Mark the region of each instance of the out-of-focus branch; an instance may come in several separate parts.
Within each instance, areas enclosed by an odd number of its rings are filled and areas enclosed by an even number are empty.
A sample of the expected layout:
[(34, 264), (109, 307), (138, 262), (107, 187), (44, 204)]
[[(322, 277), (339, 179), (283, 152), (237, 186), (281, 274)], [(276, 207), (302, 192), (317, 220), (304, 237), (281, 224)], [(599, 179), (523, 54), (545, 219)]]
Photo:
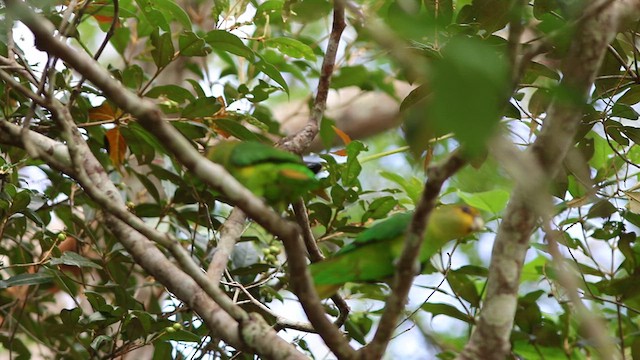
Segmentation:
[[(597, 316), (585, 306), (580, 296), (576, 275), (567, 265), (566, 260), (560, 251), (557, 239), (561, 235), (551, 227), (551, 217), (545, 216), (542, 222), (542, 227), (546, 234), (549, 252), (552, 256), (555, 269), (558, 275), (557, 280), (564, 289), (574, 308), (581, 323), (589, 336), (588, 341), (593, 342), (604, 360), (618, 358), (615, 355), (618, 351), (613, 339), (607, 334), (607, 322)], [(624, 348), (620, 351), (624, 352)]]
[(403, 251), (397, 262), (396, 270), (391, 288), (392, 291), (388, 298), (377, 330), (372, 341), (359, 352), (360, 359), (381, 359), (396, 327), (398, 317), (403, 311), (414, 278), (419, 272), (415, 265), (424, 239), (424, 234), (431, 212), (435, 206), (443, 183), (465, 165), (466, 161), (461, 155), (461, 151), (457, 151), (440, 164), (430, 167), (427, 171), (428, 178), (421, 198), (415, 210), (406, 238)]
[[(609, 43), (616, 35), (620, 21), (624, 17), (636, 16), (640, 11), (640, 0), (622, 0), (614, 2), (607, 2), (608, 6), (599, 8), (599, 12), (592, 12), (590, 17), (582, 17), (571, 46), (562, 66), (563, 74), (562, 86), (576, 96), (576, 101), (572, 103), (556, 100), (551, 104), (540, 134), (528, 151), (543, 171), (547, 181), (555, 176), (573, 143), (573, 139), (582, 118), (582, 105), (586, 100)], [(527, 201), (530, 189), (518, 183), (506, 210), (494, 244), (488, 279), (486, 296), (477, 325), (470, 339), (458, 359), (504, 358), (508, 355), (510, 347), (509, 341), (516, 310), (520, 277), (525, 255), (529, 245), (529, 239), (539, 214), (531, 203)], [(605, 359), (613, 355), (608, 348), (600, 348), (600, 353)]]

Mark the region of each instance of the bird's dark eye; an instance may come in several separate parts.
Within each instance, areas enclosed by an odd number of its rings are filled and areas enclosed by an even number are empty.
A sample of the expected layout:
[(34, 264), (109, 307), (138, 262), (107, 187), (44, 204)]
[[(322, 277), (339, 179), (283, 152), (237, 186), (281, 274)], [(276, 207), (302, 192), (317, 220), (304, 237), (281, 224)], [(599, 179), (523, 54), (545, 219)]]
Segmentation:
[(464, 213), (471, 215), (473, 215), (473, 211), (471, 207), (466, 206), (462, 206), (461, 209)]

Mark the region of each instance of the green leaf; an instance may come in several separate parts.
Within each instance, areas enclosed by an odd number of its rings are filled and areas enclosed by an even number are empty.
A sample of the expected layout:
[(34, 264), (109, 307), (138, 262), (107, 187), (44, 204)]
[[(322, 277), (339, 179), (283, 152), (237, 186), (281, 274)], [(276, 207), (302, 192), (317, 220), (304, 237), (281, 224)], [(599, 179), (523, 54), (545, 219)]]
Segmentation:
[(269, 63), (268, 63), (262, 59), (254, 64), (256, 68), (271, 78), (283, 88), (288, 95), (289, 92), (289, 88), (285, 80), (282, 76), (278, 69)]
[(474, 319), (470, 319), (468, 315), (462, 312), (453, 306), (448, 304), (442, 303), (427, 303), (423, 305), (422, 304), (421, 309), (432, 314), (434, 318), (438, 315), (444, 315), (466, 322), (472, 324)]
[(342, 67), (333, 77), (331, 83), (331, 88), (338, 89), (351, 86), (357, 86), (363, 89), (363, 84), (367, 83), (371, 75), (368, 69), (362, 65), (358, 65), (356, 66), (350, 66)]
[(131, 39), (131, 32), (129, 28), (123, 27), (117, 27), (115, 30), (114, 35), (110, 38), (110, 42), (114, 48), (121, 56), (125, 51), (130, 43)]
[(154, 28), (158, 28), (163, 31), (168, 32), (171, 30), (168, 22), (163, 13), (155, 8), (151, 2), (143, 0), (136, 0), (136, 2), (141, 11), (143, 15), (144, 20), (146, 20), (146, 24), (144, 23), (141, 25), (148, 25)]
[(102, 269), (102, 266), (101, 266), (77, 253), (72, 251), (66, 251), (58, 258), (51, 258), (50, 263), (52, 265), (66, 265), (75, 266), (81, 268), (88, 267), (98, 269)]
[(179, 329), (174, 332), (166, 332), (157, 339), (165, 341), (168, 340), (184, 342), (193, 342), (197, 343), (201, 341), (202, 337), (189, 331), (183, 329)]
[(182, 25), (185, 30), (192, 30), (192, 25), (189, 16), (182, 7), (171, 0), (153, 0), (153, 2), (149, 2), (164, 15), (167, 20), (176, 20)]
[(284, 1), (282, 0), (269, 0), (262, 3), (257, 7), (256, 12), (256, 17), (261, 16), (262, 16), (267, 13), (278, 12), (282, 11), (284, 3)]
[(239, 121), (231, 119), (223, 118), (213, 120), (215, 125), (220, 129), (241, 140), (245, 140), (261, 142), (267, 142), (270, 141), (262, 135), (257, 133), (255, 133), (243, 126)]
[(226, 31), (220, 30), (212, 30), (205, 35), (204, 40), (215, 50), (219, 50), (231, 53), (245, 58), (252, 61), (254, 57), (254, 52), (244, 44), (240, 38)]
[(474, 193), (470, 193), (459, 191), (457, 193), (460, 198), (466, 203), (476, 208), (496, 214), (500, 213), (505, 208), (510, 196), (510, 193), (501, 189), (496, 189), (483, 192)]
[(424, 100), (431, 93), (431, 89), (426, 85), (420, 85), (420, 86), (412, 90), (405, 98), (402, 102), (400, 106), (400, 111), (402, 112), (408, 109)]
[(315, 61), (316, 57), (311, 48), (307, 45), (293, 38), (288, 38), (281, 37), (275, 38), (268, 39), (264, 42), (266, 46), (275, 47), (284, 54), (296, 58), (303, 58), (311, 61)]
[(31, 201), (31, 195), (30, 191), (23, 190), (15, 194), (11, 202), (11, 205), (9, 209), (9, 213), (11, 214), (20, 212), (27, 208), (27, 207)]
[(594, 204), (589, 210), (587, 214), (587, 218), (593, 218), (597, 217), (604, 218), (608, 217), (617, 212), (617, 208), (607, 200), (603, 199)]
[(366, 336), (369, 332), (373, 323), (372, 319), (364, 313), (359, 313), (355, 314), (352, 314), (349, 319), (345, 324), (345, 329), (351, 338), (363, 345), (367, 344), (366, 343)]
[(204, 56), (208, 55), (211, 51), (211, 49), (205, 41), (205, 40), (200, 37), (194, 33), (190, 31), (186, 31), (181, 33), (179, 37), (179, 45), (180, 55), (185, 56)]
[(180, 104), (184, 103), (186, 101), (192, 102), (196, 99), (191, 92), (179, 86), (175, 85), (162, 85), (153, 88), (146, 93), (144, 97), (155, 98), (165, 97)]
[(191, 119), (207, 117), (211, 117), (215, 115), (222, 107), (215, 97), (207, 97), (203, 98), (201, 97), (190, 103), (183, 111), (181, 115), (186, 118)]
[(5, 280), (0, 280), (0, 289), (4, 289), (15, 286), (28, 285), (32, 285), (50, 283), (55, 279), (52, 274), (41, 271), (40, 272), (31, 274), (32, 273), (25, 273), (16, 275), (9, 278)]
[(611, 112), (611, 117), (618, 117), (632, 120), (636, 120), (639, 118), (639, 114), (630, 106), (626, 104), (622, 103), (617, 103), (612, 106)]
[(358, 141), (353, 141), (348, 144), (346, 149), (348, 157), (345, 166), (345, 170), (342, 174), (342, 182), (344, 186), (348, 188), (354, 186), (358, 183), (358, 177), (362, 169), (357, 157), (359, 153), (366, 150), (366, 146), (362, 143)]
[(174, 127), (180, 131), (186, 138), (191, 139), (200, 139), (205, 137), (209, 130), (205, 125), (199, 122), (195, 121), (183, 121), (179, 122), (175, 122)]
[(361, 222), (365, 222), (369, 219), (379, 219), (386, 218), (391, 210), (395, 208), (398, 204), (398, 201), (394, 197), (390, 196), (385, 196), (374, 199), (371, 203), (362, 217)]
[(476, 287), (473, 281), (467, 276), (456, 271), (450, 271), (447, 276), (447, 280), (450, 286), (455, 293), (463, 299), (470, 303), (471, 306), (477, 308), (480, 306), (480, 296)]
[(151, 52), (154, 62), (158, 68), (162, 68), (169, 64), (173, 60), (175, 52), (171, 37), (171, 33), (166, 32), (161, 35), (160, 36), (158, 31), (156, 31), (151, 33), (151, 42), (154, 48)]
[[(627, 138), (628, 138), (636, 144), (640, 144), (640, 128), (632, 127), (628, 126), (624, 126), (623, 128), (623, 132)], [(606, 145), (606, 140), (605, 143)]]
[(468, 153), (477, 153), (481, 151), (488, 139), (492, 134), (501, 117), (501, 113), (508, 95), (508, 67), (504, 57), (493, 48), (484, 42), (474, 39), (458, 37), (451, 40), (443, 51), (443, 59), (435, 62), (431, 76), (431, 83), (433, 87), (433, 98), (426, 110), (437, 133), (446, 133), (453, 132), (461, 143), (467, 146)]
[(95, 338), (94, 338), (90, 345), (90, 346), (93, 350), (97, 351), (103, 346), (109, 346), (113, 339), (110, 336), (106, 335), (99, 335)]
[(380, 174), (383, 177), (399, 185), (405, 192), (407, 196), (411, 199), (414, 204), (417, 204), (421, 195), (423, 188), (423, 182), (415, 177), (405, 177), (399, 174), (385, 171), (381, 171)]
[(617, 103), (629, 105), (634, 105), (640, 102), (640, 86), (632, 86), (629, 90), (622, 95), (616, 102)]

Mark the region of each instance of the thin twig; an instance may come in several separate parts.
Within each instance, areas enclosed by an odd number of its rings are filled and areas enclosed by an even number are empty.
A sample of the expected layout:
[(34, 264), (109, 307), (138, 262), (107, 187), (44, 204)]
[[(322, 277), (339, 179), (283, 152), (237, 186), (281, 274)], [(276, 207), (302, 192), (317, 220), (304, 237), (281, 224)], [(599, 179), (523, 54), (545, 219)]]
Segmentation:
[(318, 133), (320, 121), (324, 115), (326, 107), (327, 99), (339, 44), (344, 28), (346, 27), (345, 16), (344, 0), (335, 0), (334, 4), (333, 23), (321, 69), (316, 95), (311, 112), (309, 120), (303, 129), (297, 133), (282, 139), (278, 142), (278, 146), (294, 153), (298, 154), (302, 154)]

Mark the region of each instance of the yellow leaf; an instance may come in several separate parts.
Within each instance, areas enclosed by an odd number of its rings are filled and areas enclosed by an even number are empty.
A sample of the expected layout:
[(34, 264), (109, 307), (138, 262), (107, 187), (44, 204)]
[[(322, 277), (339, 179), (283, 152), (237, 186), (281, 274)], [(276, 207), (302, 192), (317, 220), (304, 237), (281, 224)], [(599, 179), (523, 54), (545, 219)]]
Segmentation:
[(631, 212), (636, 214), (640, 214), (640, 192), (638, 191), (628, 191), (624, 193), (628, 196), (629, 200), (627, 207)]

